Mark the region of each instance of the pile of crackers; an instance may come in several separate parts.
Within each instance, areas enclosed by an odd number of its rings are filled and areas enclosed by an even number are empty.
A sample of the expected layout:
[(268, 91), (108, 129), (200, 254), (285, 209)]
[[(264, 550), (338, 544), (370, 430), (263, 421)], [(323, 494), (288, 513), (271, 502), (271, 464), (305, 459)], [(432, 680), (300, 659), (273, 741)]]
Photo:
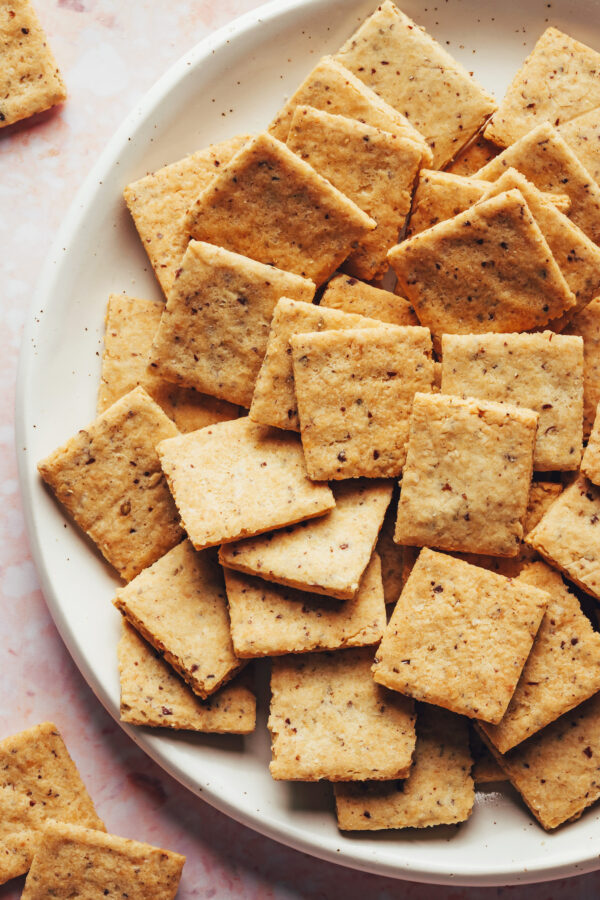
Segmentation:
[(126, 186), (124, 196), (167, 303), (119, 295), (109, 298), (98, 418), (39, 464), (41, 476), (124, 581), (113, 601), (124, 617), (119, 651), (122, 720), (139, 725), (247, 735), (255, 728), (256, 702), (248, 661), (271, 657), (271, 773), (275, 779), (333, 782), (339, 828), (349, 830), (425, 827), (464, 821), (473, 809), (475, 782), (509, 779), (544, 828), (576, 818), (600, 796), (600, 636), (579, 601), (600, 598), (600, 423), (594, 424), (600, 389), (600, 54), (551, 27), (543, 34), (499, 105), (432, 37), (386, 0), (334, 55), (321, 60), (263, 133), (213, 145)]

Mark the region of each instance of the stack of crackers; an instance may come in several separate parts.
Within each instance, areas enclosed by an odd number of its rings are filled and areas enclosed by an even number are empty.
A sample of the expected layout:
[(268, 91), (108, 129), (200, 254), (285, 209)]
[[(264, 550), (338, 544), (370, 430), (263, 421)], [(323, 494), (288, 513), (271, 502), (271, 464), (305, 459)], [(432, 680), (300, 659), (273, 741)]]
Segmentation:
[(247, 735), (255, 726), (256, 701), (247, 663), (271, 657), (271, 773), (275, 779), (333, 782), (339, 827), (348, 830), (424, 827), (462, 822), (473, 810), (474, 782), (509, 779), (540, 823), (549, 829), (577, 817), (600, 796), (600, 638), (580, 604), (580, 597), (600, 599), (600, 422), (593, 423), (600, 394), (600, 142), (600, 55), (552, 27), (545, 32), (499, 105), (434, 39), (386, 0), (336, 54), (321, 60), (263, 133), (213, 145), (126, 186), (125, 198), (167, 303), (117, 295), (109, 299), (98, 418), (39, 464), (41, 476), (124, 581), (113, 601), (124, 617), (119, 651), (122, 720), (139, 725)]

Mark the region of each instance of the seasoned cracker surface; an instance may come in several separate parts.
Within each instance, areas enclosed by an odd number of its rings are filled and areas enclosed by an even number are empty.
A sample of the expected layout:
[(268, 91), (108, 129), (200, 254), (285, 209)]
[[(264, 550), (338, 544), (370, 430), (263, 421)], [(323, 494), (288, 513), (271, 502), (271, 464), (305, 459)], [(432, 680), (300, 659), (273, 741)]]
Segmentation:
[(584, 346), (584, 421), (583, 425), (584, 437), (589, 437), (595, 418), (597, 407), (600, 402), (600, 297), (593, 300), (568, 323), (564, 330), (565, 334), (579, 335), (583, 338)]
[(179, 433), (175, 425), (141, 387), (137, 387), (113, 404), (90, 425), (82, 430), (38, 465), (39, 472), (77, 523), (96, 544), (105, 557), (127, 582), (180, 541), (183, 534), (176, 508), (160, 467), (156, 444)]
[(202, 732), (249, 734), (255, 729), (256, 698), (248, 686), (238, 679), (228, 684), (203, 702), (163, 659), (151, 645), (145, 641), (127, 620), (123, 619), (121, 637), (118, 648), (121, 693), (120, 700), (120, 720), (130, 724)]
[(301, 445), (297, 436), (257, 425), (247, 417), (221, 423), (178, 438), (162, 442), (157, 450), (191, 543), (198, 549), (250, 536), (321, 515), (334, 507), (334, 499), (328, 485), (309, 481)]
[(308, 781), (352, 781), (389, 779), (403, 777), (408, 773), (415, 745), (415, 720), (412, 701), (394, 694), (374, 683), (370, 671), (374, 650), (367, 648), (325, 653), (283, 657), (273, 660), (271, 679), (271, 705), (268, 725), (272, 739), (272, 761), (269, 768), (274, 779)]
[(235, 651), (241, 658), (248, 658), (373, 645), (379, 642), (385, 628), (386, 620), (380, 561), (375, 553), (362, 578), (359, 590), (353, 599), (344, 601), (267, 582), (259, 578), (226, 569), (225, 577), (231, 622), (231, 630)]
[(412, 767), (405, 781), (375, 782), (335, 785), (335, 794), (338, 825), (341, 830), (373, 830), (407, 828), (422, 828), (465, 821), (471, 813), (474, 802), (474, 786), (470, 772), (472, 761), (469, 746), (469, 735), (467, 721), (441, 708), (419, 703), (417, 707), (416, 744)]
[(191, 241), (181, 262), (180, 271), (168, 298), (152, 347), (152, 370), (164, 378), (245, 407), (250, 407), (255, 382), (265, 354), (273, 311), (280, 297), (285, 295), (301, 301), (312, 302), (316, 286), (311, 281), (203, 242)]
[(373, 673), (376, 681), (402, 693), (474, 718), (495, 723), (500, 721), (506, 710), (530, 651), (549, 599), (546, 592), (425, 548), (421, 552), (397, 603), (377, 653)]
[(600, 105), (595, 108), (559, 126), (557, 130), (573, 151), (584, 167), (596, 182), (600, 182)]
[(377, 225), (374, 221), (282, 143), (263, 132), (249, 143), (225, 166), (189, 209), (186, 224), (191, 237), (221, 246), (256, 260), (311, 279), (318, 285), (325, 281), (352, 251), (356, 249), (360, 240)]
[(384, 325), (374, 328), (293, 335), (291, 341), (295, 385), (303, 448), (310, 477), (317, 479), (339, 479), (359, 477), (393, 477), (400, 474), (406, 458), (406, 442), (413, 399), (417, 391), (431, 390), (433, 379), (433, 362), (431, 356), (431, 338), (427, 328)]
[(204, 699), (213, 693), (239, 670), (241, 662), (235, 655), (231, 639), (225, 587), (216, 552), (212, 549), (196, 552), (188, 540), (181, 543), (116, 594), (114, 604), (140, 633), (162, 654), (164, 658), (187, 682), (195, 693)]
[(471, 176), (498, 155), (500, 149), (494, 144), (480, 134), (458, 153), (450, 164), (445, 167), (445, 171), (455, 175), (466, 176)]
[(336, 309), (349, 313), (373, 318), (390, 324), (401, 325), (419, 325), (419, 321), (408, 301), (392, 292), (374, 287), (351, 276), (340, 274), (332, 278), (328, 283), (320, 302), (320, 308), (326, 307)]
[(395, 538), (397, 542), (406, 545), (433, 546), (442, 549), (502, 556), (517, 556), (523, 533), (522, 521), (526, 512), (532, 472), (533, 454), (538, 416), (535, 412), (506, 404), (454, 397), (442, 394), (416, 394), (412, 411)]
[(597, 411), (595, 420), (586, 449), (584, 453), (581, 465), (581, 471), (588, 479), (596, 485), (600, 485), (600, 416)]
[(446, 221), (464, 211), (478, 201), (489, 188), (488, 183), (482, 180), (463, 177), (444, 172), (423, 169), (420, 173), (412, 203), (412, 208), (406, 237), (411, 237), (442, 221)]

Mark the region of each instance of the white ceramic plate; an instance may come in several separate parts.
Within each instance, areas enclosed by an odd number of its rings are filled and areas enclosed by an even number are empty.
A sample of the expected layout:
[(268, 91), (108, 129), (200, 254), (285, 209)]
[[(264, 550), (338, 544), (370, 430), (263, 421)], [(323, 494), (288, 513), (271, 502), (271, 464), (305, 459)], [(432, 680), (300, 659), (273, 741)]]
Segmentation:
[[(148, 171), (237, 132), (261, 130), (321, 55), (335, 50), (374, 6), (373, 0), (279, 0), (245, 16), (202, 42), (160, 80), (115, 135), (73, 204), (44, 269), (24, 337), (18, 386), (17, 421), (21, 481), (33, 553), (48, 604), (65, 642), (88, 683), (113, 716), (118, 719), (119, 690), (116, 657), (120, 617), (110, 603), (118, 582), (88, 541), (66, 520), (37, 477), (36, 462), (94, 418), (106, 300), (111, 291), (156, 298), (160, 294), (120, 194), (125, 185)], [(590, 870), (598, 866), (599, 817), (595, 809), (553, 835), (545, 834), (510, 793), (479, 792), (473, 817), (461, 828), (372, 835), (341, 835), (336, 828), (330, 786), (275, 783), (268, 774), (269, 743), (263, 702), (256, 733), (247, 739), (178, 735), (126, 727), (132, 738), (170, 773), (213, 805), (264, 834), (320, 857), (373, 872), (429, 882), (490, 885), (543, 880)], [(447, 0), (438, 7), (423, 8), (414, 0), (405, 0), (404, 9), (437, 36), (498, 97), (549, 20), (590, 44), (600, 47), (599, 0), (503, 0)]]

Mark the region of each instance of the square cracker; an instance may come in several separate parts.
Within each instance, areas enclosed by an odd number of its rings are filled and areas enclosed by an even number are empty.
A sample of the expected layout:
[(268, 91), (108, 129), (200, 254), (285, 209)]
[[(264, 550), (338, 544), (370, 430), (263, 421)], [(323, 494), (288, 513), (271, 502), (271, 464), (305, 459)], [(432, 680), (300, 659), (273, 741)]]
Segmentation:
[(189, 234), (186, 227), (186, 212), (199, 195), (211, 182), (222, 166), (226, 165), (239, 150), (251, 139), (251, 135), (239, 135), (194, 153), (164, 167), (128, 185), (124, 191), (124, 197), (144, 247), (164, 294), (168, 296), (189, 240)]
[(50, 897), (60, 900), (76, 897), (80, 900), (95, 900), (99, 897), (127, 897), (131, 900), (174, 900), (186, 858), (176, 853), (113, 835), (71, 825), (52, 823), (46, 829), (26, 882), (22, 896), (23, 900), (46, 900)]
[(413, 399), (417, 391), (432, 390), (433, 367), (430, 332), (425, 328), (382, 324), (379, 328), (374, 328), (293, 335), (291, 341), (294, 376), (303, 447), (309, 477), (316, 479), (340, 479), (360, 477), (394, 477), (400, 474), (406, 458), (406, 442)]
[(595, 108), (572, 119), (558, 126), (558, 132), (573, 151), (584, 167), (596, 182), (600, 182), (600, 105)]
[(397, 242), (410, 210), (413, 186), (421, 165), (422, 151), (413, 141), (345, 117), (314, 109), (308, 106), (298, 106), (295, 111), (287, 141), (288, 147), (353, 201), (377, 223), (377, 228), (364, 236), (344, 264), (345, 271), (365, 280), (371, 280), (382, 276), (388, 270), (387, 250)]
[(0, 6), (0, 129), (61, 103), (67, 98), (66, 89), (53, 55), (47, 43), (46, 37), (35, 11), (29, 0), (4, 0)]
[(241, 658), (248, 658), (366, 646), (378, 643), (384, 631), (386, 618), (379, 558), (374, 554), (362, 578), (359, 590), (353, 599), (342, 601), (267, 582), (256, 577), (225, 569), (225, 577), (231, 620), (231, 630), (235, 651)]
[(489, 188), (489, 183), (476, 179), (433, 170), (423, 169), (420, 173), (413, 199), (411, 213), (406, 235), (409, 238), (443, 221), (450, 219), (469, 208), (483, 196)]
[(333, 486), (336, 507), (324, 516), (264, 535), (223, 545), (219, 553), (219, 561), (226, 567), (303, 590), (343, 599), (353, 598), (358, 591), (361, 579), (371, 557), (392, 493), (392, 485), (387, 482), (352, 481)]
[(420, 704), (417, 706), (416, 741), (412, 767), (406, 779), (400, 782), (369, 782), (353, 784), (336, 784), (334, 788), (338, 826), (342, 831), (395, 829), (408, 827), (419, 828), (454, 824), (464, 821), (470, 816), (475, 799), (473, 780), (470, 773), (472, 761), (469, 745), (469, 734), (467, 721), (441, 708)]
[(581, 466), (582, 473), (592, 482), (596, 485), (600, 485), (600, 416), (597, 411), (596, 417), (582, 461)]
[(192, 544), (198, 549), (250, 536), (321, 515), (336, 506), (328, 485), (312, 483), (308, 478), (301, 445), (296, 436), (257, 425), (246, 417), (205, 428), (188, 435), (162, 442), (158, 449), (162, 464)]
[(98, 829), (104, 829), (75, 765), (56, 726), (52, 723), (46, 722), (4, 739), (0, 743), (0, 884), (25, 873), (29, 868), (46, 821), (50, 819), (65, 821)]
[(373, 674), (376, 681), (402, 693), (470, 717), (495, 723), (501, 720), (513, 694), (550, 598), (546, 592), (475, 566), (453, 557), (423, 548), (396, 605), (376, 656)]
[(542, 826), (549, 831), (565, 822), (578, 819), (586, 808), (600, 798), (600, 782), (598, 778), (598, 748), (600, 744), (600, 692), (504, 755), (500, 754), (489, 741), (488, 746), (513, 786)]
[(409, 302), (403, 298), (390, 291), (384, 290), (362, 282), (351, 276), (340, 274), (332, 278), (328, 283), (320, 302), (320, 308), (330, 308), (379, 320), (389, 324), (402, 325), (419, 325), (419, 322)]
[(433, 156), (428, 145), (420, 133), (401, 112), (395, 109), (338, 61), (330, 56), (325, 56), (318, 63), (273, 120), (268, 130), (274, 137), (283, 142), (287, 140), (295, 110), (299, 105), (307, 106), (358, 121), (411, 140), (420, 146), (424, 164), (431, 164)]
[(210, 244), (190, 240), (180, 266), (180, 270), (169, 295), (151, 350), (153, 371), (166, 379), (245, 407), (250, 406), (255, 382), (265, 354), (273, 310), (282, 295), (311, 303), (315, 290), (313, 282)]
[(487, 139), (481, 133), (460, 151), (454, 158), (450, 164), (445, 167), (445, 171), (452, 174), (463, 176), (471, 176), (498, 155), (501, 149)]
[(156, 447), (159, 442), (179, 433), (174, 424), (141, 386), (137, 387), (117, 401), (88, 426), (38, 464), (40, 474), (79, 526), (96, 544), (104, 556), (127, 582), (179, 542), (183, 534), (178, 514), (161, 469)]
[(437, 394), (417, 393), (415, 397), (410, 423), (406, 463), (404, 467), (395, 538), (398, 543), (411, 546), (434, 546), (442, 549), (501, 556), (517, 556), (523, 534), (522, 522), (527, 508), (538, 416), (535, 412), (510, 405)]
[(201, 700), (162, 658), (160, 654), (123, 618), (121, 637), (118, 648), (120, 683), (120, 721), (141, 726), (158, 727), (212, 733), (250, 734), (254, 729), (256, 716), (256, 697), (242, 679), (236, 679), (205, 700)]
[(515, 189), (480, 203), (449, 220), (440, 223), (392, 248), (388, 255), (399, 280), (399, 287), (412, 304), (422, 324), (428, 326), (436, 337), (446, 333), (473, 333), (522, 331), (542, 326), (575, 305), (576, 301), (521, 193)]
[(496, 726), (482, 723), (481, 728), (500, 753), (505, 753), (600, 690), (600, 634), (595, 633), (589, 620), (583, 612), (577, 599), (566, 587), (560, 574), (542, 562), (534, 562), (525, 567), (514, 583), (530, 584), (547, 592), (549, 596), (548, 606), (520, 679), (502, 720)]
[(370, 217), (282, 143), (265, 132), (252, 140), (225, 166), (191, 206), (187, 214), (186, 227), (192, 238), (213, 243), (261, 262), (311, 279), (318, 285), (325, 281), (357, 246), (359, 241), (377, 225)]
[(584, 345), (584, 368), (583, 372), (584, 386), (584, 420), (583, 425), (584, 437), (589, 437), (595, 418), (597, 407), (600, 402), (600, 296), (593, 300), (571, 320), (563, 330), (564, 334), (580, 335), (583, 339)]
[(375, 684), (371, 676), (373, 649), (361, 648), (335, 652), (282, 657), (273, 661), (271, 679), (271, 704), (268, 724), (272, 740), (271, 775), (278, 780), (316, 781), (323, 779), (335, 781), (385, 780), (407, 776), (415, 745), (415, 720), (412, 700), (394, 694)]
[(569, 485), (552, 505), (538, 524), (526, 537), (526, 542), (543, 557), (566, 574), (568, 578), (589, 594), (600, 600), (600, 488), (580, 474), (576, 481)]
[(403, 560), (405, 548), (397, 544), (393, 540), (397, 515), (397, 491), (395, 491), (394, 497), (386, 512), (375, 550), (381, 559), (383, 590), (386, 605), (396, 602), (401, 592), (403, 584)]
[(140, 384), (173, 421), (181, 432), (193, 431), (215, 422), (236, 418), (239, 413), (237, 407), (198, 392), (193, 389), (183, 388), (163, 380), (149, 366), (152, 341), (159, 324), (164, 306), (154, 301), (139, 299), (120, 294), (110, 294), (107, 307), (101, 382), (99, 388), (97, 410), (100, 415), (118, 399)]
[(519, 171), (540, 190), (567, 194), (571, 201), (569, 217), (595, 243), (600, 243), (600, 187), (591, 177), (559, 132), (548, 123), (543, 123), (535, 128), (474, 174), (474, 177), (494, 182), (508, 168), (514, 167)]
[(534, 469), (541, 471), (578, 469), (581, 458), (583, 402), (583, 340), (574, 336), (558, 335), (551, 331), (541, 333), (523, 334), (444, 335), (442, 341), (442, 392), (511, 404), (533, 410), (539, 415), (533, 462)]
[(223, 575), (214, 550), (195, 551), (188, 540), (182, 542), (117, 593), (113, 602), (123, 615), (181, 676), (198, 696), (204, 699), (212, 694), (241, 668), (242, 663), (235, 654), (231, 640), (229, 620)]
[(503, 147), (513, 144), (542, 122), (548, 122), (556, 126), (600, 105), (600, 54), (594, 50), (554, 27), (548, 27), (537, 41), (532, 51), (514, 77), (496, 111), (487, 125), (484, 132), (486, 138)]
[(403, 112), (415, 128), (423, 135), (433, 151), (433, 167), (442, 169), (478, 131), (497, 105), (495, 101), (441, 45), (403, 13), (389, 0), (385, 0), (346, 42), (335, 58), (386, 100), (393, 107)]

